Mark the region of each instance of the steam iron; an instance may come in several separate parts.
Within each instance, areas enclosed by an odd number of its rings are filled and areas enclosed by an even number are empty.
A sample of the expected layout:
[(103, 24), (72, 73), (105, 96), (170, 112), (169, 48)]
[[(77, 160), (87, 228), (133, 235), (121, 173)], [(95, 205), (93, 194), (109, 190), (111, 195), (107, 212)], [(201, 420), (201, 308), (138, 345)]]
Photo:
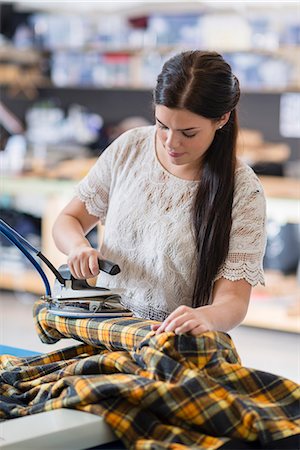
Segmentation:
[[(76, 279), (71, 275), (69, 267), (65, 264), (60, 266), (58, 270), (60, 277), (56, 276), (52, 295), (50, 299), (45, 298), (49, 305), (48, 309), (54, 314), (65, 317), (83, 318), (90, 317), (112, 317), (132, 316), (132, 312), (124, 308), (120, 303), (122, 290), (115, 289), (111, 290), (103, 287), (91, 287), (86, 280)], [(107, 260), (99, 260), (99, 269), (111, 275), (117, 275), (120, 271), (119, 266)]]
[[(34, 266), (39, 273), (44, 282), (46, 294), (41, 298), (46, 301), (48, 310), (53, 314), (61, 317), (78, 318), (110, 318), (128, 316), (133, 316), (132, 312), (122, 306), (121, 301), (122, 290), (116, 289), (111, 290), (101, 287), (91, 287), (86, 280), (75, 279), (71, 274), (69, 268), (66, 264), (61, 266), (57, 270), (51, 263), (40, 251), (36, 249), (24, 238), (20, 234), (0, 218), (0, 232), (8, 238), (12, 243), (18, 247), (21, 251)], [(46, 275), (40, 266), (27, 249), (28, 249), (41, 259), (54, 274), (55, 278), (53, 293)], [(120, 271), (119, 266), (108, 260), (99, 260), (99, 269), (111, 275), (117, 275)]]

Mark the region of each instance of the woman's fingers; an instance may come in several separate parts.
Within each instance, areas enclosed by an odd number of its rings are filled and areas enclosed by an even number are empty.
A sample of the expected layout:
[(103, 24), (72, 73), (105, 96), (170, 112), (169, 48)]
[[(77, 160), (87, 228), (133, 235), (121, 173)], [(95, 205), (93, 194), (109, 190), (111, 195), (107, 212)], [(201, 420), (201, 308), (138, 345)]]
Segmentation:
[(192, 330), (191, 331), (190, 333), (195, 336), (201, 335), (202, 334), (210, 330), (208, 328), (205, 324), (202, 324), (196, 327)]
[(182, 325), (178, 326), (174, 329), (174, 332), (177, 334), (181, 334), (190, 332), (194, 329), (199, 326), (199, 324), (196, 320), (192, 318), (191, 320), (185, 321)]
[(85, 278), (83, 279), (91, 278), (99, 274), (99, 273), (98, 254), (93, 253), (88, 255), (84, 255), (80, 260), (80, 278)]
[(191, 308), (184, 306), (180, 306), (167, 317), (157, 330), (156, 333), (158, 334), (165, 331), (173, 331), (178, 327), (182, 325), (188, 319)]
[(176, 328), (175, 331), (176, 334), (180, 334), (189, 333), (193, 335), (198, 335), (203, 333), (207, 331), (209, 331), (208, 327), (205, 323), (195, 319), (192, 319), (184, 324), (180, 327)]
[(89, 267), (92, 277), (98, 275), (100, 271), (99, 266), (99, 260), (100, 254), (92, 254), (89, 258)]
[(80, 249), (75, 249), (75, 251), (70, 254), (68, 259), (68, 263), (71, 273), (75, 278), (80, 279), (86, 279), (94, 277), (100, 273), (98, 260), (100, 257), (100, 253), (96, 250), (91, 247), (85, 247)]
[(157, 334), (171, 331), (177, 334), (192, 333), (190, 334), (197, 335), (201, 334), (204, 332), (209, 331), (209, 327), (207, 323), (203, 314), (200, 315), (198, 310), (185, 306), (180, 306), (167, 317), (163, 323), (152, 326), (152, 330)]
[(73, 264), (73, 263), (68, 261), (68, 265), (72, 276), (76, 278), (78, 278), (77, 275), (76, 270)]

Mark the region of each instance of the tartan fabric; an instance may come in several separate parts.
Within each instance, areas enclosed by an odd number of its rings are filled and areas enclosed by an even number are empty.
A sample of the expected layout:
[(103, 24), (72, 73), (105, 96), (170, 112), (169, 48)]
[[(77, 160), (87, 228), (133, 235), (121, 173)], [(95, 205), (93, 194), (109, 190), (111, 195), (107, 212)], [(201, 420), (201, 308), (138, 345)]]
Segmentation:
[(70, 319), (58, 317), (48, 313), (44, 303), (39, 301), (35, 304), (34, 316), (39, 338), (46, 343), (53, 343), (62, 338), (71, 337), (83, 341), (79, 345), (38, 356), (19, 358), (7, 355), (0, 356), (0, 419), (4, 420), (58, 408), (73, 408), (103, 416), (127, 448), (151, 450), (171, 449), (175, 450), (190, 449), (215, 450), (231, 439), (241, 439), (247, 441), (259, 441), (262, 445), (300, 433), (299, 407), (300, 387), (292, 381), (269, 373), (243, 367), (230, 336), (220, 332), (207, 332), (198, 337), (187, 335), (176, 335), (171, 332), (156, 335), (149, 329), (152, 322), (134, 318), (105, 319)]

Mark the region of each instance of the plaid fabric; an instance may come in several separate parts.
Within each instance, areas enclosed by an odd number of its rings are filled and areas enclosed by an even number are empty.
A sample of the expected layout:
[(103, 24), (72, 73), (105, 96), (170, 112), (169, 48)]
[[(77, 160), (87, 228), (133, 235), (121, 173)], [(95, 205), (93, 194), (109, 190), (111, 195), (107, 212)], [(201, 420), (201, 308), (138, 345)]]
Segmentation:
[(177, 450), (190, 449), (215, 450), (231, 439), (258, 441), (263, 444), (300, 433), (299, 409), (300, 387), (290, 380), (264, 372), (243, 367), (230, 336), (219, 332), (207, 332), (198, 337), (187, 335), (176, 335), (170, 332), (155, 336), (150, 330), (151, 321), (143, 321), (136, 318), (100, 319), (66, 319), (48, 313), (43, 302), (39, 301), (35, 304), (34, 314), (37, 332), (44, 343), (53, 343), (62, 338), (71, 337), (83, 341), (79, 345), (39, 356), (21, 358), (5, 355), (0, 356), (1, 381), (0, 388), (0, 416), (2, 420), (59, 408), (73, 408), (103, 416), (127, 448), (152, 450), (169, 449)]

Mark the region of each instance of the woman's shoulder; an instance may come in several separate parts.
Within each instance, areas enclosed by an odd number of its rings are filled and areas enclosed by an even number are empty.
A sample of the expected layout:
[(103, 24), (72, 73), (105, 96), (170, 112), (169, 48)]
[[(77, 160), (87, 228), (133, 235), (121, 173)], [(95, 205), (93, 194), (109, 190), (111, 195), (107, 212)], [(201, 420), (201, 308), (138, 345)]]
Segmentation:
[(258, 177), (254, 171), (250, 166), (240, 159), (237, 159), (237, 162), (235, 174), (235, 192), (241, 192), (241, 190), (251, 192), (263, 193), (263, 188), (261, 183)]

